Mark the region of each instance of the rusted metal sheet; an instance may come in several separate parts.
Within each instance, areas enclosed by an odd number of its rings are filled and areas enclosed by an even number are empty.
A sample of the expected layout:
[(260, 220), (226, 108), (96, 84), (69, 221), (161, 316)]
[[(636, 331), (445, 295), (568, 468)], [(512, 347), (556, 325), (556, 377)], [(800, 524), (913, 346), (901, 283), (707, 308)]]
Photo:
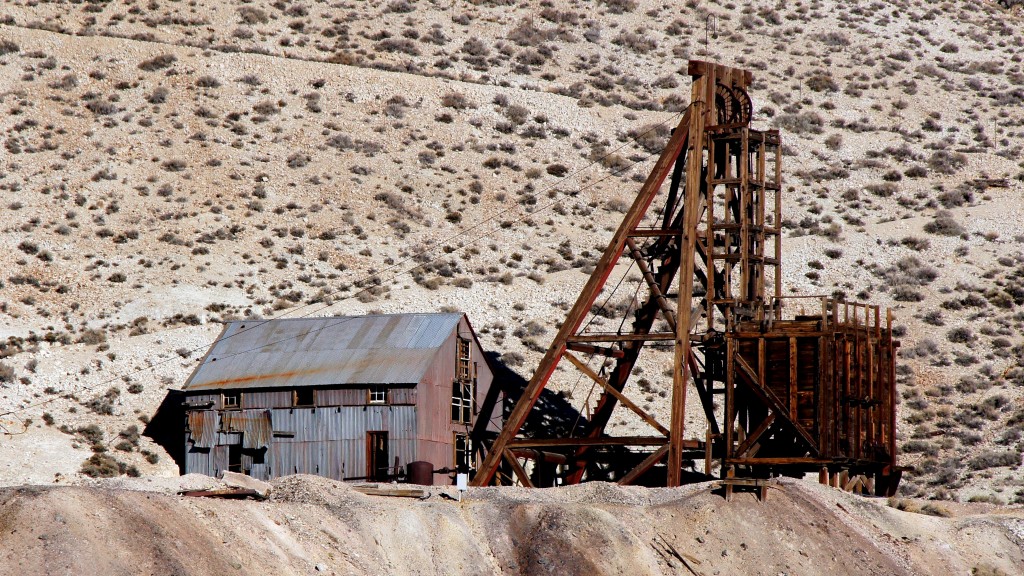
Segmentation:
[(240, 411), (227, 411), (223, 413), (222, 425), (225, 430), (241, 433), (242, 448), (263, 448), (269, 445), (271, 439), (272, 423), (270, 410), (242, 410)]
[(187, 423), (191, 440), (196, 447), (201, 448), (209, 448), (215, 445), (218, 427), (218, 413), (213, 410), (195, 410), (187, 412)]
[(437, 351), (463, 318), (463, 314), (410, 314), (231, 322), (184, 387), (186, 391), (311, 386), (325, 386), (335, 384), (413, 384), (418, 382)]

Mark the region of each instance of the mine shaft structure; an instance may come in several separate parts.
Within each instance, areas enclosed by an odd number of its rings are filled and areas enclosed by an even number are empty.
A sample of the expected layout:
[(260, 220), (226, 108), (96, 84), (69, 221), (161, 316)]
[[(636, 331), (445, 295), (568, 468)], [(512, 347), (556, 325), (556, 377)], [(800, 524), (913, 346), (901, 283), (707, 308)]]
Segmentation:
[[(782, 150), (779, 131), (751, 129), (752, 103), (747, 91), (753, 80), (751, 72), (702, 61), (690, 61), (688, 71), (693, 81), (691, 102), (618, 229), (496, 438), (481, 449), (482, 461), (472, 482), (476, 485), (514, 482), (530, 487), (539, 484), (537, 469), (558, 469), (543, 482), (569, 484), (590, 480), (609, 480), (624, 484), (677, 486), (686, 481), (708, 479), (715, 470), (721, 478), (754, 479), (818, 472), (820, 481), (845, 488), (891, 495), (900, 479), (895, 459), (895, 350), (891, 311), (829, 297), (785, 298), (782, 294)], [(590, 382), (602, 393), (581, 430), (524, 437), (523, 428), (561, 362)], [(653, 348), (672, 351), (670, 422), (661, 422), (640, 405), (638, 385), (627, 386), (642, 351)], [(616, 332), (599, 332), (589, 320), (613, 272), (627, 266), (640, 278), (635, 305)], [(615, 410), (629, 410), (652, 430), (648, 436), (612, 436), (605, 432)], [(684, 438), (688, 387), (692, 381), (706, 425), (690, 438)], [(704, 459), (703, 474), (694, 463)]]

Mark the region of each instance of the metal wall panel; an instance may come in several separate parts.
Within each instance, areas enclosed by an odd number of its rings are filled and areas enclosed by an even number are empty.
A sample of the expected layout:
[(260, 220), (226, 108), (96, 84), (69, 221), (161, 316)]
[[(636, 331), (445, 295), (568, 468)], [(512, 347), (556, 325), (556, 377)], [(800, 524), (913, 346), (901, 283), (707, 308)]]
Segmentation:
[(344, 389), (333, 389), (317, 390), (316, 397), (316, 402), (318, 406), (349, 406), (366, 404), (367, 400), (367, 388), (346, 388)]
[(187, 447), (185, 453), (186, 462), (185, 469), (185, 473), (193, 473), (214, 476), (212, 454), (212, 448), (203, 448)]
[[(484, 352), (476, 338), (466, 318), (462, 317), (458, 325), (458, 331), (454, 329), (439, 349), (418, 388), (417, 404), (420, 410), (418, 437), (421, 441), (438, 442), (451, 445), (453, 432), (467, 432), (467, 426), (452, 421), (451, 416), (452, 385), (456, 377), (457, 363), (457, 339), (459, 335), (470, 340), (471, 348), (471, 361), (475, 367), (476, 379), (475, 397), (477, 406), (481, 405), (493, 380), (493, 376), (485, 359)], [(496, 431), (500, 429), (500, 418), (487, 428)], [(500, 402), (494, 411), (500, 416)], [(493, 415), (487, 415), (488, 420)]]
[(417, 402), (417, 389), (413, 387), (407, 388), (402, 388), (394, 387), (390, 389), (390, 396), (389, 400), (391, 405), (415, 405)]
[(275, 433), (266, 457), (267, 478), (299, 473), (320, 475), (336, 479), (359, 478), (366, 476), (366, 431), (387, 431), (389, 438), (389, 465), (393, 465), (397, 456), (401, 468), (416, 459), (416, 408), (411, 406), (361, 406), (353, 407), (271, 409), (271, 419)]

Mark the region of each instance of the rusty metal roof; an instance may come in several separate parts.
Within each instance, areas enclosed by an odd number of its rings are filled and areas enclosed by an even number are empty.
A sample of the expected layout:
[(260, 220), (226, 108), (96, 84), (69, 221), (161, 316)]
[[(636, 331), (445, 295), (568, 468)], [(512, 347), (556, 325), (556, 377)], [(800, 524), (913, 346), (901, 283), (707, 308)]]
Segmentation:
[(343, 384), (416, 384), (422, 379), (438, 349), (454, 331), (463, 315), (459, 313), (409, 314), (238, 321), (229, 323), (183, 388), (187, 391), (228, 389), (321, 386)]

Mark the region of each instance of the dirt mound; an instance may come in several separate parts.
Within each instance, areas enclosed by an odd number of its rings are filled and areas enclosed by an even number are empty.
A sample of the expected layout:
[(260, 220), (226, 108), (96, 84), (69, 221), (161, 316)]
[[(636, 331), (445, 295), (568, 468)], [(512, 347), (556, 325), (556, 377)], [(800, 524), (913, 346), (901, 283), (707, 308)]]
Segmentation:
[(785, 482), (772, 489), (766, 502), (759, 502), (750, 494), (738, 494), (727, 503), (706, 484), (679, 490), (628, 488), (597, 484), (548, 490), (472, 489), (461, 504), (439, 496), (444, 489), (432, 489), (426, 500), (364, 496), (348, 485), (319, 478), (296, 476), (275, 481), (272, 499), (265, 502), (186, 498), (149, 491), (80, 487), (22, 487), (0, 490), (0, 572), (30, 576), (49, 574), (173, 574), (177, 575), (270, 574), (602, 574), (879, 574), (968, 573), (977, 567), (1014, 575), (1024, 569), (1024, 512), (1019, 508), (945, 518), (898, 511), (881, 501), (864, 499), (802, 482)]

